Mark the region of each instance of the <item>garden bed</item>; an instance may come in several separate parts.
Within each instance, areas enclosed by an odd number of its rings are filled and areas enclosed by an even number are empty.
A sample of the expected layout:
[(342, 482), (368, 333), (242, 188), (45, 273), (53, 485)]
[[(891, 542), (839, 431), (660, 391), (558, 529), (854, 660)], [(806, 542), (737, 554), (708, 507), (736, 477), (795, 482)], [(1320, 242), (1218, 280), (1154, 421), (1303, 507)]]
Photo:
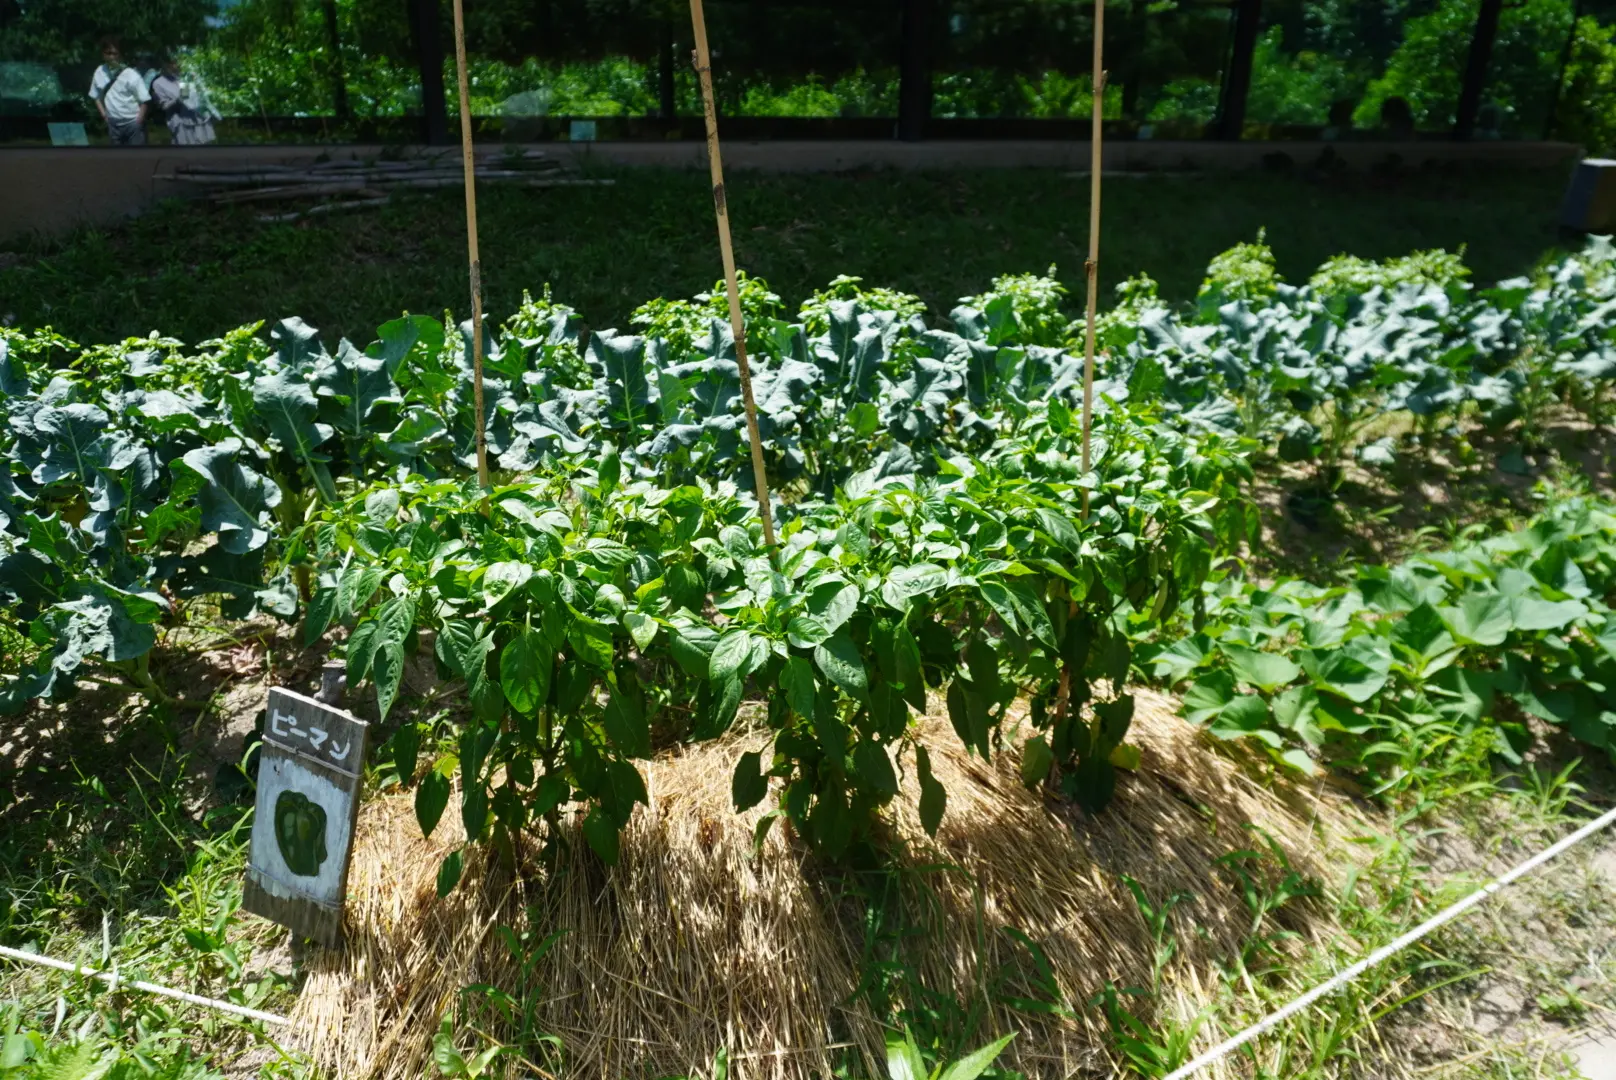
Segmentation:
[[(442, 1014), (492, 1017), (495, 1007), (468, 986), (497, 986), (537, 1004), (532, 1029), (561, 1036), (568, 1074), (584, 1076), (694, 1075), (727, 1048), (733, 1076), (798, 1080), (833, 1075), (846, 1063), (872, 1076), (884, 1069), (886, 1027), (865, 996), (893, 996), (916, 1008), (956, 1010), (960, 1037), (973, 1044), (1019, 1030), (1003, 1061), (1038, 1079), (1104, 1071), (1108, 1044), (1103, 1015), (1071, 1008), (1110, 987), (1162, 988), (1158, 1008), (1191, 1018), (1216, 999), (1216, 961), (1239, 952), (1252, 934), (1254, 914), (1241, 894), (1242, 873), (1268, 886), (1291, 873), (1336, 884), (1358, 858), (1345, 842), (1368, 825), (1362, 807), (1329, 787), (1277, 778), (1262, 759), (1218, 749), (1176, 715), (1177, 702), (1141, 689), (1132, 730), (1142, 763), (1122, 781), (1108, 813), (1094, 818), (1023, 787), (1017, 754), (1005, 748), (987, 762), (963, 750), (939, 710), (917, 723), (951, 807), (934, 839), (921, 826), (912, 776), (887, 814), (879, 842), (889, 860), (861, 870), (823, 863), (781, 828), (754, 854), (754, 833), (765, 808), (734, 814), (729, 784), (736, 757), (767, 742), (758, 729), (664, 755), (643, 765), (649, 799), (624, 830), (618, 866), (601, 868), (572, 820), (559, 866), (540, 866), (538, 849), (524, 846), (514, 869), (479, 855), (452, 898), (437, 898), (437, 866), (465, 837), (448, 827), (423, 840), (409, 798), (382, 795), (363, 808), (350, 884), (347, 949), (311, 953), (294, 1017), (304, 1025), (313, 1059), (339, 1075), (404, 1080), (427, 1071)], [(1302, 899), (1269, 914), (1264, 930), (1295, 933), (1284, 948), (1299, 951), (1340, 931), (1325, 906)], [(1171, 916), (1155, 933), (1127, 880)], [(885, 985), (870, 985), (872, 959), (886, 967)], [(547, 954), (524, 961), (551, 934), (560, 934)], [(1177, 943), (1158, 974), (1151, 962)], [(504, 927), (523, 944), (514, 956)], [(868, 926), (872, 910), (889, 925)]]

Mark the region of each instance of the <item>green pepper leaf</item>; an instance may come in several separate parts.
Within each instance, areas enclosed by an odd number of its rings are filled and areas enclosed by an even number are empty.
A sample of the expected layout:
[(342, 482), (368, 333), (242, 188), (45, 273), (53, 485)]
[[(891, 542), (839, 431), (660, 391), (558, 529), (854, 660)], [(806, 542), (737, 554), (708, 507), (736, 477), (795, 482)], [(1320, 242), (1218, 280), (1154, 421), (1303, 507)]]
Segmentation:
[(768, 781), (761, 769), (761, 757), (758, 751), (747, 751), (741, 755), (737, 763), (732, 780), (732, 798), (736, 812), (742, 812), (760, 803), (767, 795)]

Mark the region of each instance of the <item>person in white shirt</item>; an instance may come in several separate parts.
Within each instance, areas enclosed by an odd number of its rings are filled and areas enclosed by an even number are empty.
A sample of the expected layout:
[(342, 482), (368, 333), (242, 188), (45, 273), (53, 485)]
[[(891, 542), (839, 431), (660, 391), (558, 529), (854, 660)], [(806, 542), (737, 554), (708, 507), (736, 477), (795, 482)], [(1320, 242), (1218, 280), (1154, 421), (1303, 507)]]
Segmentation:
[(182, 75), (177, 59), (169, 56), (163, 60), (160, 73), (150, 86), (151, 93), (176, 145), (204, 145), (216, 140), (212, 121), (219, 115), (208, 101), (204, 90), (195, 78)]
[(145, 145), (144, 125), (151, 94), (140, 73), (122, 62), (120, 45), (116, 39), (107, 39), (102, 46), (103, 64), (96, 68), (89, 93), (108, 128), (109, 140), (113, 146)]

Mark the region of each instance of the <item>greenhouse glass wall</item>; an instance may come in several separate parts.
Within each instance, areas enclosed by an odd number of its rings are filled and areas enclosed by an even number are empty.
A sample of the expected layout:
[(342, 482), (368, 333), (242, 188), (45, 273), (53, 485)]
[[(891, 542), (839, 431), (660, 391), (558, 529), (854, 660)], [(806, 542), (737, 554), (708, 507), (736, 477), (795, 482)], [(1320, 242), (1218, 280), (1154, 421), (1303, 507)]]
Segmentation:
[[(1616, 0), (1107, 0), (1105, 122), (1108, 136), (1137, 139), (1565, 138), (1601, 152), (1616, 142)], [(40, 145), (442, 142), (452, 135), (457, 113), (449, 0), (0, 0), (0, 145)], [(1092, 0), (708, 0), (707, 8), (720, 112), (730, 136), (745, 138), (1086, 138), (1091, 102)], [(700, 138), (700, 100), (690, 61), (689, 9), (679, 0), (465, 0), (472, 111), (479, 138), (510, 141)]]

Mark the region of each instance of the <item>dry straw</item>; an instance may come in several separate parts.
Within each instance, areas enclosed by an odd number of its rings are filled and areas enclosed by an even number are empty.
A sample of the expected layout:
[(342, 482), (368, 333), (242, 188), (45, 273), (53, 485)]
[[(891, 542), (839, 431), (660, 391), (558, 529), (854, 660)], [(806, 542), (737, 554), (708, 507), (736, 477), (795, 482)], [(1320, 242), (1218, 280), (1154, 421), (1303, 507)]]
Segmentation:
[[(313, 954), (295, 1016), (316, 1059), (338, 1076), (415, 1079), (430, 1072), (431, 1037), (463, 987), (482, 983), (517, 991), (523, 978), (495, 928), (567, 933), (534, 971), (542, 988), (537, 1027), (564, 1040), (566, 1075), (585, 1077), (704, 1075), (719, 1047), (728, 1047), (735, 1077), (800, 1080), (825, 1076), (850, 1055), (871, 1075), (882, 1074), (883, 1029), (855, 995), (864, 962), (863, 906), (779, 827), (754, 858), (752, 831), (762, 810), (738, 816), (730, 809), (730, 775), (738, 753), (765, 744), (754, 732), (661, 758), (644, 767), (650, 798), (624, 832), (620, 865), (603, 870), (576, 834), (559, 873), (543, 871), (527, 851), (514, 878), (473, 860), (460, 890), (441, 902), (433, 889), (439, 860), (458, 840), (446, 818), (431, 842), (420, 838), (408, 797), (374, 799), (363, 810), (350, 886), (348, 950)], [(920, 726), (950, 805), (935, 843), (919, 827), (912, 772), (885, 823), (912, 931), (901, 938), (901, 958), (926, 985), (982, 1012), (978, 1038), (1019, 1029), (1006, 1062), (1036, 1078), (1108, 1071), (1099, 1016), (1080, 1005), (1107, 984), (1147, 985), (1153, 942), (1121, 878), (1130, 875), (1158, 901), (1178, 891), (1193, 894), (1173, 915), (1180, 950), (1166, 976), (1162, 1007), (1192, 1017), (1217, 985), (1212, 962), (1237, 950), (1251, 919), (1217, 857), (1253, 845), (1248, 823), (1268, 832), (1300, 870), (1328, 879), (1339, 838), (1362, 827), (1348, 804), (1268, 779), (1226, 753), (1211, 752), (1201, 735), (1172, 714), (1171, 700), (1142, 691), (1132, 739), (1142, 750), (1142, 768), (1122, 780), (1112, 809), (1091, 819), (1022, 788), (1014, 751), (999, 752), (990, 765), (964, 754), (946, 722), (931, 717)], [(1063, 1019), (1013, 1010), (1003, 999), (1032, 996), (1029, 953), (1007, 930), (1026, 933), (1047, 955), (1077, 1016)], [(1334, 932), (1321, 909), (1285, 911), (1299, 949)]]

